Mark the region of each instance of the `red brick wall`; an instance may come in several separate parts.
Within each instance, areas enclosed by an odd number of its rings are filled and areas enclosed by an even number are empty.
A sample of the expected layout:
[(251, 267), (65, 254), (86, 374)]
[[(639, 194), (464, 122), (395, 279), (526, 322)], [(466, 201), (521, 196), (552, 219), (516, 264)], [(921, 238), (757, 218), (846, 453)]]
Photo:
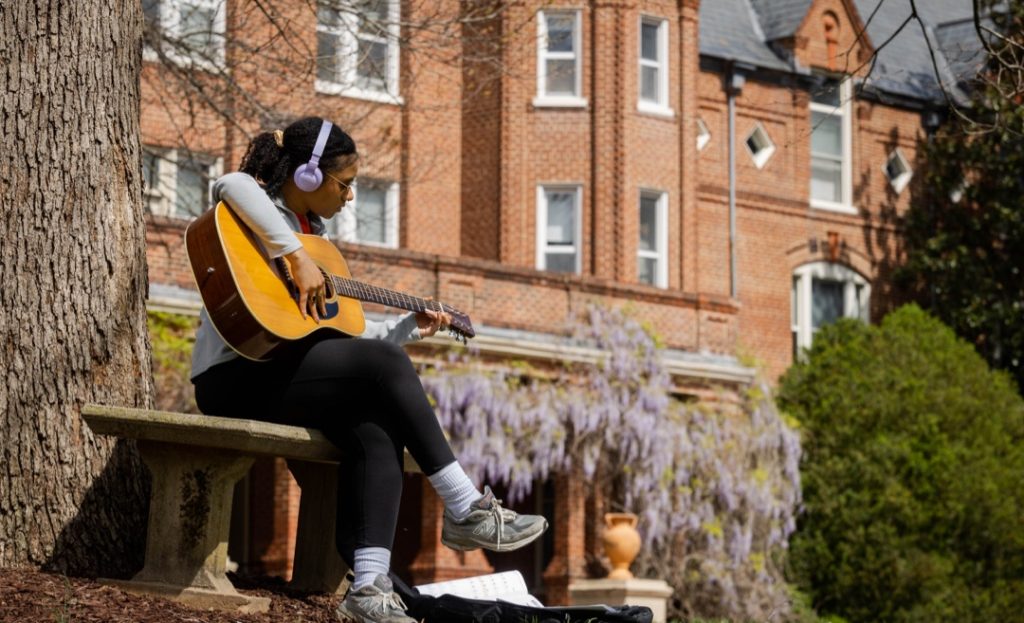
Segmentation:
[[(897, 195), (882, 171), (891, 150), (898, 146), (909, 163), (916, 162), (916, 142), (923, 138), (918, 113), (860, 100), (852, 106), (852, 136), (853, 202), (859, 214), (849, 215), (809, 207), (811, 121), (807, 93), (759, 81), (756, 75), (749, 79), (737, 100), (736, 143), (737, 165), (738, 299), (741, 306), (738, 350), (759, 357), (773, 377), (781, 374), (792, 361), (790, 289), (793, 270), (804, 263), (829, 259), (827, 247), (828, 232), (836, 232), (845, 246), (838, 260), (860, 273), (872, 283), (872, 314), (875, 319), (891, 305), (886, 278), (900, 254), (894, 219), (908, 208), (912, 187)], [(698, 225), (701, 244), (699, 278), (700, 290), (728, 294), (728, 200), (726, 100), (719, 73), (702, 72), (700, 78), (700, 112), (712, 134), (711, 141), (698, 158), (700, 172)], [(776, 145), (776, 152), (762, 169), (755, 168), (744, 141), (757, 121), (763, 125)], [(812, 238), (818, 242), (818, 251), (810, 251)]]
[[(639, 190), (646, 187), (669, 193), (669, 291), (726, 298), (729, 294), (728, 192), (726, 103), (721, 73), (698, 68), (697, 11), (693, 4), (663, 1), (590, 3), (582, 9), (582, 81), (586, 108), (537, 108), (531, 103), (536, 92), (536, 9), (548, 4), (537, 1), (509, 7), (501, 23), (482, 26), (502, 33), (507, 44), (500, 52), (507, 71), (486, 74), (483, 63), (458, 64), (459, 50), (476, 59), (486, 53), (484, 38), (467, 38), (469, 48), (419, 35), (412, 48), (441, 50), (432, 56), (403, 53), (403, 108), (313, 93), (312, 74), (290, 75), (279, 81), (265, 80), (271, 69), (240, 61), (239, 81), (261, 87), (260, 95), (292, 114), (322, 111), (349, 126), (363, 149), (362, 176), (401, 179), (401, 241), (403, 248), (450, 257), (478, 257), (529, 270), (536, 264), (536, 196), (538, 184), (570, 183), (582, 185), (583, 274), (620, 284), (635, 283)], [(810, 240), (824, 241), (834, 231), (845, 244), (844, 261), (870, 279), (877, 295), (888, 291), (879, 279), (898, 256), (892, 221), (907, 207), (910, 189), (896, 196), (881, 169), (896, 145), (912, 164), (921, 130), (917, 113), (862, 100), (853, 105), (854, 203), (862, 213), (852, 216), (808, 208), (810, 120), (807, 91), (753, 74), (737, 99), (738, 304), (743, 308), (734, 327), (739, 344), (719, 348), (755, 354), (775, 376), (790, 363), (789, 300), (792, 269), (822, 256), (808, 251)], [(493, 271), (488, 278), (464, 276), (451, 282), (451, 295), (481, 309), (486, 323), (538, 330), (562, 322), (556, 315), (573, 307), (559, 276), (531, 276), (525, 284)], [(235, 142), (225, 161), (228, 171), (237, 163), (244, 137), (208, 109), (184, 110), (155, 67), (147, 66), (143, 82), (143, 142), (170, 145), (181, 139), (214, 153)], [(669, 19), (671, 118), (637, 112), (638, 22), (641, 14)], [(828, 65), (821, 14), (831, 10), (839, 19), (839, 48), (845, 51), (855, 30), (842, 0), (817, 1), (795, 40), (801, 57), (814, 66)], [(163, 223), (153, 222), (151, 269), (152, 281), (187, 286), (191, 283)], [(757, 122), (763, 125), (778, 148), (762, 170), (754, 167), (743, 141)], [(696, 325), (683, 313), (658, 321), (675, 347), (697, 348)], [(253, 46), (273, 34), (250, 3), (238, 2), (237, 22), (245, 26), (244, 40)], [(315, 28), (312, 12), (285, 0), (275, 0), (296, 31)], [(703, 118), (713, 137), (703, 152), (695, 151), (695, 118)], [(433, 0), (415, 6), (428, 14), (459, 11), (452, 0)], [(875, 295), (872, 309), (881, 313), (889, 302)], [(632, 291), (620, 290), (611, 295), (632, 299)], [(463, 102), (462, 87), (475, 94)], [(422, 285), (407, 277), (412, 292)], [(526, 302), (502, 306), (497, 300)], [(273, 57), (288, 60), (288, 51)]]
[(466, 56), (462, 68), (463, 89), (466, 94), (461, 117), (461, 192), (460, 201), (462, 217), (460, 223), (461, 253), (466, 256), (497, 260), (499, 256), (500, 144), (502, 87), (501, 72), (490, 60), (499, 57), (501, 50), (497, 43), (503, 34), (501, 19), (491, 18), (475, 27), (466, 27)]

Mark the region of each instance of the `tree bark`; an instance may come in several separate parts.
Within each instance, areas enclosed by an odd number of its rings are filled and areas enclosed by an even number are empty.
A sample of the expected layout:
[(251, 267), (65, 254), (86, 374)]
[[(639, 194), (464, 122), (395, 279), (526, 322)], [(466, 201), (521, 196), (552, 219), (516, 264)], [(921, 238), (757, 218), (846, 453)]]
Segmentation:
[(152, 379), (145, 316), (146, 273), (139, 130), (139, 94), (142, 18), (139, 0), (0, 0), (0, 128), (3, 134), (0, 173), (0, 437), (0, 566), (38, 565), (70, 574), (123, 576), (142, 565), (148, 479), (133, 445), (94, 436), (79, 416), (83, 403), (94, 402), (145, 407), (151, 403)]

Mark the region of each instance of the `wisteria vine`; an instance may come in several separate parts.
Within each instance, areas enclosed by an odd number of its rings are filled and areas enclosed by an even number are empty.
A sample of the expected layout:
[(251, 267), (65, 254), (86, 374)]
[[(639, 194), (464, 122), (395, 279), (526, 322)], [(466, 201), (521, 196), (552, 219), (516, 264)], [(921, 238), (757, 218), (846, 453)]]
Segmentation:
[(677, 589), (672, 610), (679, 616), (718, 616), (761, 619), (788, 613), (789, 597), (777, 563), (795, 527), (795, 515), (800, 504), (799, 439), (796, 430), (775, 408), (768, 386), (760, 381), (741, 395), (725, 393), (716, 401), (685, 405), (671, 396), (671, 379), (662, 362), (660, 347), (643, 326), (624, 312), (594, 306), (573, 325), (574, 340), (606, 354), (594, 364), (570, 366), (545, 379), (516, 366), (486, 367), (464, 357), (455, 357), (435, 373), (427, 370), (422, 380), (461, 463), (479, 480), (506, 483), (513, 501), (529, 493), (534, 481), (559, 473), (579, 473), (609, 490), (612, 505), (637, 513), (645, 548), (633, 568), (643, 575), (665, 579)]

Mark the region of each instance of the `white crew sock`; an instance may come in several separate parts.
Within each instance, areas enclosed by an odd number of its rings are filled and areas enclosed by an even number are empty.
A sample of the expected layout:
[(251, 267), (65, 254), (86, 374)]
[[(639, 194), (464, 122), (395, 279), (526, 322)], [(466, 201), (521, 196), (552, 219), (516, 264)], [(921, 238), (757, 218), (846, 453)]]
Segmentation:
[(387, 575), (390, 567), (391, 552), (387, 549), (382, 547), (362, 547), (354, 550), (354, 562), (353, 571), (355, 578), (352, 585), (352, 590), (358, 590), (363, 587), (372, 584), (379, 574)]
[(465, 518), (469, 513), (471, 504), (484, 496), (473, 484), (461, 467), (457, 460), (427, 478), (435, 490), (442, 499), (447, 510), (458, 520)]

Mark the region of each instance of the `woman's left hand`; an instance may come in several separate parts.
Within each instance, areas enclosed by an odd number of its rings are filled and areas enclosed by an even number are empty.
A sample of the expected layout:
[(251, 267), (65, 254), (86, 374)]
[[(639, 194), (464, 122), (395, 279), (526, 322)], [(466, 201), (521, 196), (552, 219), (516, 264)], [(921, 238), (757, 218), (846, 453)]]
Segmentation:
[(440, 311), (428, 310), (417, 313), (416, 318), (420, 334), (424, 338), (432, 336), (440, 330), (444, 330), (451, 324), (451, 316), (446, 312)]

